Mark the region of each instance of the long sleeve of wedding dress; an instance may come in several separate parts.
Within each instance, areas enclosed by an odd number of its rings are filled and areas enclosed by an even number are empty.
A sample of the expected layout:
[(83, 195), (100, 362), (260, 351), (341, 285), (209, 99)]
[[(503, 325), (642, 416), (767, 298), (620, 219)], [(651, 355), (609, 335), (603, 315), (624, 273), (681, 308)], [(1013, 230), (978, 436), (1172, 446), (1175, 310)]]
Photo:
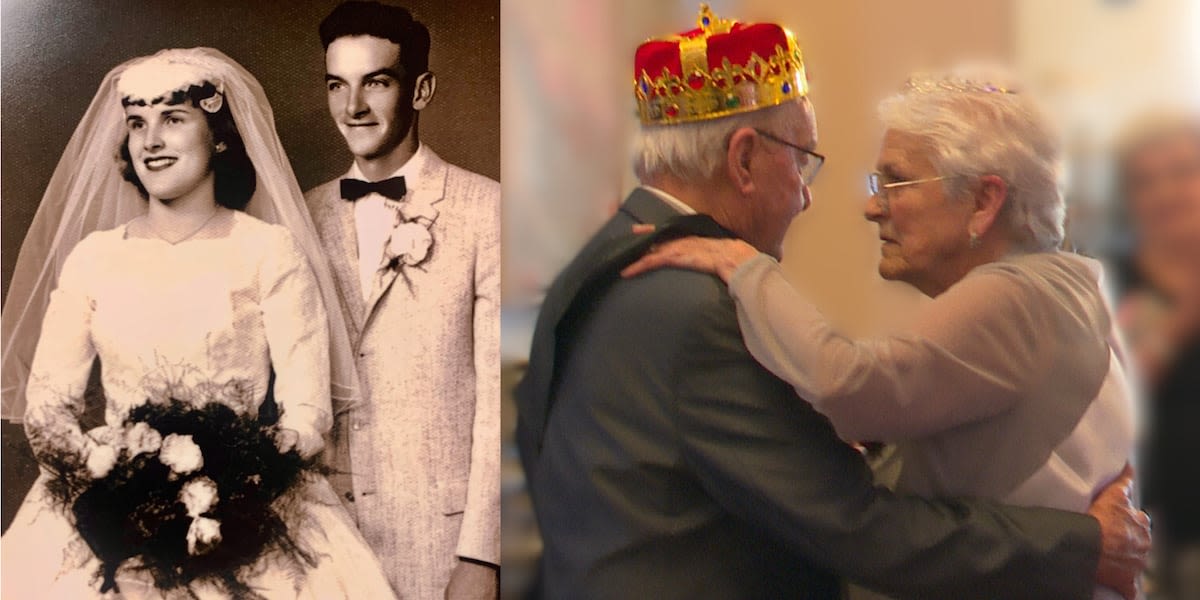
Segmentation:
[(29, 441), (38, 459), (43, 461), (50, 450), (82, 453), (89, 443), (80, 429), (78, 418), (83, 409), (83, 398), (93, 363), (97, 354), (91, 338), (92, 299), (87, 291), (87, 278), (91, 270), (87, 264), (93, 256), (91, 238), (84, 238), (69, 255), (64, 264), (57, 287), (51, 294), (36, 352), (31, 367), (24, 424)]
[(323, 436), (332, 425), (329, 377), (329, 324), (313, 273), (306, 259), (288, 232), (281, 227), (272, 227), (271, 232), (275, 237), (260, 272), (260, 304), (264, 329), (276, 378), (274, 386), (275, 397), (281, 411), (280, 427), (296, 431), (299, 435), (298, 447), (304, 455), (315, 453), (323, 446)]

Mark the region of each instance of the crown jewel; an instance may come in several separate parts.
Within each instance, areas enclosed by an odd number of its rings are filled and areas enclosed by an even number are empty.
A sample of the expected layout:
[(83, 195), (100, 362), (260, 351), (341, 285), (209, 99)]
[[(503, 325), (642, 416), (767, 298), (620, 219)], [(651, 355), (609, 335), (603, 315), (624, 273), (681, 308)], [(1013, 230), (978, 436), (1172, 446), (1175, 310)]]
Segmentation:
[(655, 125), (700, 121), (773, 106), (805, 96), (808, 88), (801, 50), (790, 31), (778, 25), (765, 23), (747, 24), (717, 17), (706, 4), (702, 4), (695, 29), (675, 35), (647, 40), (638, 47), (635, 57), (635, 95), (642, 124)]

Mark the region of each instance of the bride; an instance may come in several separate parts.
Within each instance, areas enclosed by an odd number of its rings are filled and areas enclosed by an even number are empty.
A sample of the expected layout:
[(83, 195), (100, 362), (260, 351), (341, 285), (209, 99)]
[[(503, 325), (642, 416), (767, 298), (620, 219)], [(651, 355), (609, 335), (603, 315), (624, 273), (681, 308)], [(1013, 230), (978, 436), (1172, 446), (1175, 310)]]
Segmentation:
[[(309, 458), (322, 450), (333, 412), (356, 402), (356, 377), (336, 292), (287, 158), (277, 138), (269, 105), (259, 83), (237, 63), (213, 49), (166, 50), (124, 63), (110, 71), (61, 158), (21, 250), (3, 316), (3, 417), (23, 420), (35, 454), (43, 463), (57, 451), (86, 456), (97, 443), (81, 430), (78, 419), (93, 362), (100, 358), (108, 426), (120, 426), (133, 408), (150, 400), (178, 399), (195, 405), (216, 400), (245, 415), (255, 416), (270, 393), (280, 413), (278, 447)], [(380, 566), (324, 478), (311, 477), (289, 493), (288, 534), (309, 560), (301, 569), (269, 553), (234, 575), (264, 598), (393, 598)], [(97, 561), (63, 512), (50, 504), (43, 470), (2, 540), (3, 597), (98, 598)], [(163, 591), (140, 569), (117, 570), (116, 582), (123, 597), (225, 596), (219, 587), (200, 579), (186, 590)]]

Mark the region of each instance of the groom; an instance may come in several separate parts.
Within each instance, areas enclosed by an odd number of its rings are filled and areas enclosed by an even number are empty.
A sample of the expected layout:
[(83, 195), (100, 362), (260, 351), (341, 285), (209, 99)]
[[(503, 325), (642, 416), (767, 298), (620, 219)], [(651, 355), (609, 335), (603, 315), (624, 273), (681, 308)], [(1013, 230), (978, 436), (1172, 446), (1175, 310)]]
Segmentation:
[[(900, 497), (875, 487), (862, 455), (839, 439), (829, 422), (751, 357), (742, 340), (733, 301), (719, 278), (690, 271), (661, 270), (623, 281), (618, 272), (659, 240), (675, 235), (738, 236), (777, 258), (788, 224), (810, 201), (806, 179), (815, 175), (816, 125), (800, 50), (789, 32), (774, 24), (733, 25), (703, 10), (698, 29), (640, 45), (635, 58), (636, 93), (642, 124), (635, 162), (642, 184), (556, 280), (546, 295), (534, 336), (528, 373), (517, 389), (521, 455), (544, 544), (538, 584), (544, 597), (601, 598), (646, 598), (839, 598), (841, 576), (905, 598), (1091, 599), (1096, 580), (1131, 594), (1148, 545), (1146, 527), (1117, 488), (1106, 491), (1088, 515), (1000, 506), (993, 502)], [(655, 224), (658, 233), (640, 238), (629, 233), (634, 224)]]
[(325, 51), (328, 108), (354, 159), (346, 175), (308, 191), (306, 201), (330, 259), (350, 325), (364, 402), (337, 416), (328, 453), (335, 468), (349, 476), (332, 479), (370, 546), (376, 551), (398, 596), (406, 598), (491, 598), (497, 594), (499, 553), (499, 187), (497, 182), (446, 163), (418, 138), (419, 115), (433, 98), (437, 79), (428, 71), (429, 33), (406, 9), (372, 2), (343, 2), (328, 15), (318, 28)]

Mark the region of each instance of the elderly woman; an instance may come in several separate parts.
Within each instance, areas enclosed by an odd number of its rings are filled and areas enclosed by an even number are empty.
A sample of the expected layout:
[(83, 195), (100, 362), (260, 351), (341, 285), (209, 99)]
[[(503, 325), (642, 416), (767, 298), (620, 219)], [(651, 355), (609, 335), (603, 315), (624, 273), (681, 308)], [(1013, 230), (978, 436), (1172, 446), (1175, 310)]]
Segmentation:
[[(1102, 288), (1102, 272), (1097, 262), (1056, 250), (1063, 238), (1064, 202), (1058, 186), (1059, 147), (1027, 97), (978, 78), (949, 75), (911, 78), (903, 91), (879, 105), (886, 129), (875, 173), (870, 174), (866, 218), (878, 225), (882, 245), (879, 272), (886, 279), (907, 282), (934, 300), (905, 334), (862, 341), (840, 335), (786, 279), (778, 263), (742, 241), (688, 238), (665, 244), (626, 270), (627, 277), (653, 267), (670, 266), (713, 272), (729, 284), (746, 344), (758, 361), (792, 385), (848, 439), (898, 442), (903, 462), (897, 488), (922, 495), (984, 496), (1010, 503), (1085, 511), (1093, 495), (1121, 472), (1133, 447), (1133, 409)], [(1100, 588), (1096, 597), (1117, 597), (1116, 591)]]

